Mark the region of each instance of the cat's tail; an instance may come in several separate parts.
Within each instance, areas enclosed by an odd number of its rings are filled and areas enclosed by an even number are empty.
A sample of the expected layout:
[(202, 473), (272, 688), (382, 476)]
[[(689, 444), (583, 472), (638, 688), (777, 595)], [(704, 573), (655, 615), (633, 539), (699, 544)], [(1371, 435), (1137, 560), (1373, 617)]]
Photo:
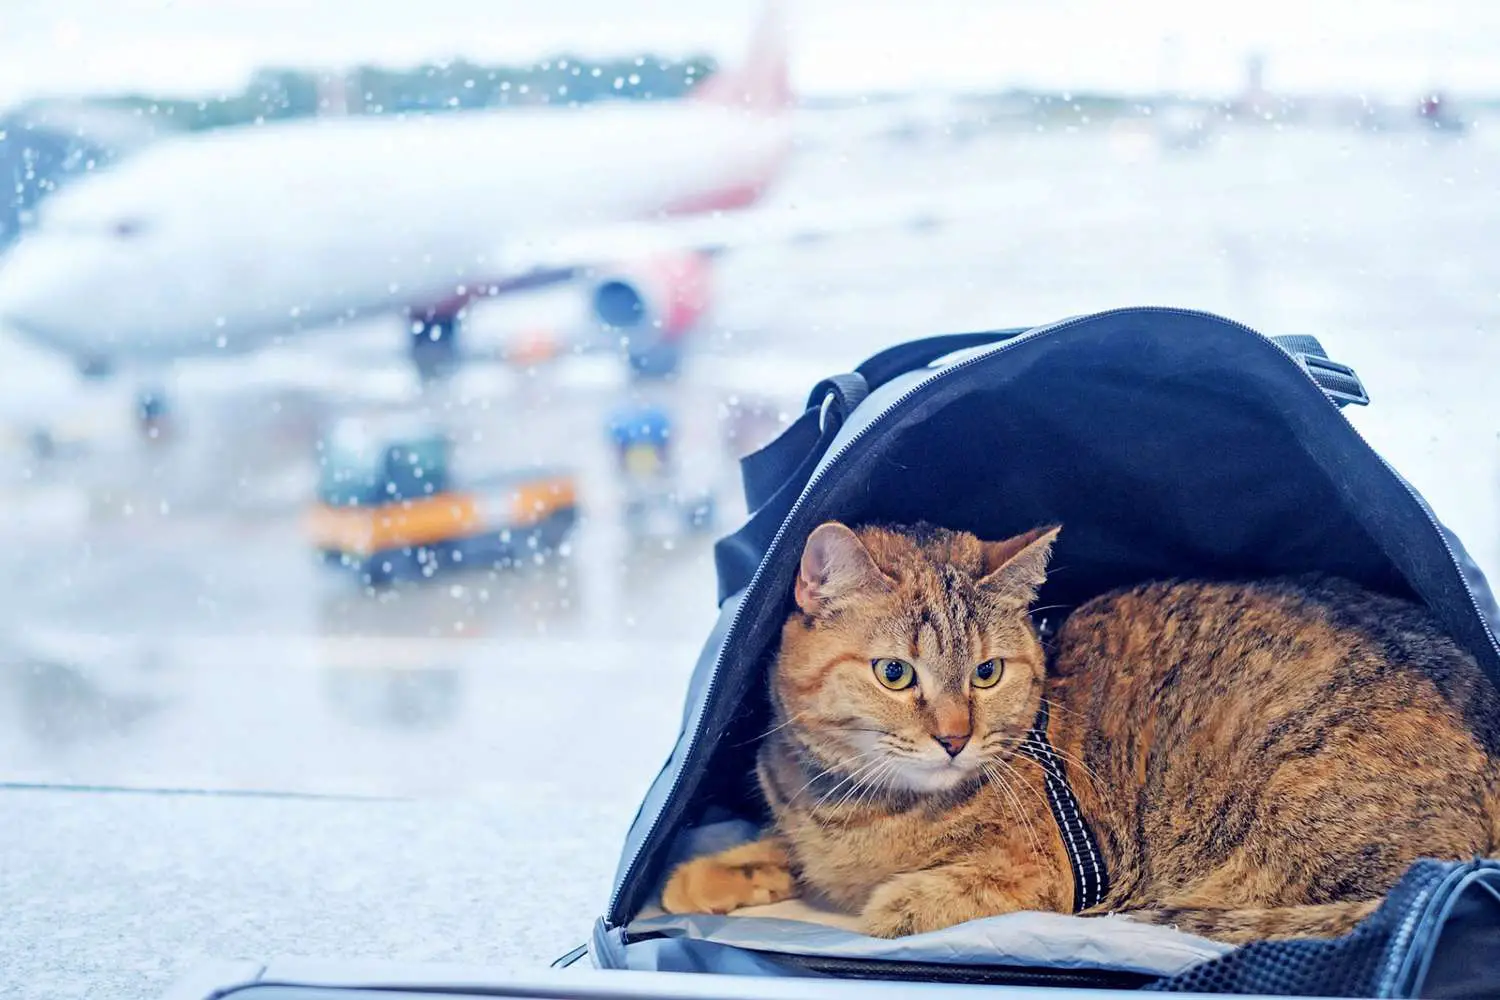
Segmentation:
[(1309, 937), (1324, 938), (1339, 936), (1350, 930), (1380, 905), (1381, 899), (1280, 907), (1235, 909), (1164, 905), (1117, 911), (1121, 915), (1147, 923), (1171, 926), (1183, 931), (1223, 942), (1237, 944), (1260, 940)]

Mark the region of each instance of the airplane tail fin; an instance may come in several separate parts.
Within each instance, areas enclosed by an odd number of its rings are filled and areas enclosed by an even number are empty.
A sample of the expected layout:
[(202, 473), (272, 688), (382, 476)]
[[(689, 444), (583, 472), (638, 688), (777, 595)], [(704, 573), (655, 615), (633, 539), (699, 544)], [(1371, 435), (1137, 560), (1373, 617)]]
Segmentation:
[(785, 19), (780, 0), (765, 0), (746, 54), (738, 65), (725, 68), (712, 75), (697, 88), (693, 95), (701, 101), (763, 113), (776, 113), (791, 106), (793, 99), (790, 81)]

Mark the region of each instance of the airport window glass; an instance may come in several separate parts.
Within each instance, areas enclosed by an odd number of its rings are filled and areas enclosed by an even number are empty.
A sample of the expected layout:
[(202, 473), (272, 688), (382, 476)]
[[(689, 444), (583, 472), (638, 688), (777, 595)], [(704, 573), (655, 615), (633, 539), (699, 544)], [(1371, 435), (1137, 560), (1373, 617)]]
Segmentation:
[(1345, 415), (1421, 492), (1491, 577), (1500, 574), (1500, 186), (1500, 4), (1478, 0), (1185, 3), (1178, 0), (714, 0), (422, 0), (0, 0), (0, 703), (0, 967), (22, 995), (156, 997), (196, 958), (307, 954), (537, 966), (579, 941), (605, 906), (624, 832), (680, 729), (687, 682), (718, 613), (714, 544), (746, 517), (738, 463), (802, 415), (812, 386), (899, 342), (931, 334), (1038, 324), (1123, 305), (1206, 309), (1271, 335), (1310, 334), (1360, 374), (1373, 402)]

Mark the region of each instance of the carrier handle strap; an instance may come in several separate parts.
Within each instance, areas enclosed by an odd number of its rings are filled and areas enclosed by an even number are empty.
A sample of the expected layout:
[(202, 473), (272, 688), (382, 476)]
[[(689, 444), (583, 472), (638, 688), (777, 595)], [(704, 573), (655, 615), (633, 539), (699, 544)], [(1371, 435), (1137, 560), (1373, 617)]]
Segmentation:
[[(898, 344), (869, 357), (852, 372), (823, 379), (814, 387), (804, 413), (771, 443), (743, 458), (739, 464), (750, 520), (737, 532), (722, 539), (714, 546), (720, 603), (747, 585), (777, 529), (812, 475), (843, 423), (867, 396), (894, 379), (960, 351), (996, 344), (1025, 334), (1030, 326), (934, 336)], [(1307, 334), (1270, 337), (1299, 364), (1337, 406), (1369, 404), (1369, 397), (1354, 369), (1330, 359), (1318, 339)]]
[(1335, 404), (1341, 408), (1348, 405), (1369, 405), (1370, 398), (1358, 375), (1351, 367), (1332, 360), (1316, 338), (1309, 335), (1282, 335), (1269, 338), (1292, 356)]
[[(891, 380), (957, 351), (988, 345), (1019, 336), (1032, 328), (1023, 327), (1001, 330), (935, 336), (897, 345), (870, 357), (855, 370), (866, 379), (871, 391)], [(1272, 336), (1268, 338), (1297, 360), (1336, 405), (1369, 405), (1370, 398), (1355, 370), (1332, 359), (1316, 337), (1304, 334)]]
[(740, 460), (741, 474), (750, 519), (737, 531), (720, 539), (714, 548), (719, 603), (746, 587), (777, 530), (851, 412), (872, 392), (899, 376), (926, 366), (954, 352), (997, 343), (1025, 333), (1028, 327), (993, 331), (940, 335), (899, 344), (873, 355), (852, 372), (822, 380), (813, 390), (804, 413), (772, 442)]
[[(748, 511), (760, 510), (790, 479), (803, 484), (841, 425), (865, 397), (892, 380), (957, 351), (993, 344), (1017, 336), (1030, 328), (1023, 328), (940, 335), (899, 344), (873, 355), (850, 373), (832, 376), (819, 382), (810, 393), (804, 414), (771, 443), (740, 460), (741, 474)], [(801, 468), (810, 457), (812, 462), (800, 477)]]
[(1020, 336), (1033, 327), (1017, 327), (1005, 329), (933, 336), (896, 345), (872, 356), (855, 369), (868, 383), (872, 391), (892, 380), (918, 368), (925, 367), (950, 354), (960, 351), (994, 344)]
[[(810, 452), (821, 454), (839, 426), (868, 394), (894, 379), (958, 351), (994, 344), (1027, 332), (1026, 327), (935, 336), (899, 344), (871, 356), (851, 373), (824, 378), (811, 392), (805, 413), (775, 441), (741, 460), (742, 481), (749, 511), (758, 510), (792, 476)], [(1282, 335), (1269, 338), (1297, 361), (1337, 405), (1369, 405), (1369, 396), (1353, 369), (1330, 359), (1320, 342), (1311, 335)]]

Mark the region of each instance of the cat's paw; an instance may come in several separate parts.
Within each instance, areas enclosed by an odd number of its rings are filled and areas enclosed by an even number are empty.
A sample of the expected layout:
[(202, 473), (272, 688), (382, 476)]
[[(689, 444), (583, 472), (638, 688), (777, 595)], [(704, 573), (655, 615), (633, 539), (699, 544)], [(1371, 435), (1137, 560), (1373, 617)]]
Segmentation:
[(861, 914), (862, 932), (875, 937), (895, 938), (937, 929), (950, 923), (939, 923), (936, 911), (939, 905), (932, 879), (924, 877), (923, 873), (913, 873), (898, 876), (876, 888), (867, 902)]
[(784, 862), (774, 859), (737, 863), (721, 854), (691, 860), (675, 868), (662, 893), (662, 907), (670, 913), (704, 913), (723, 914), (745, 906), (771, 904), (791, 897), (796, 893), (793, 876)]
[(1011, 905), (1009, 900), (991, 900), (992, 905), (983, 905), (957, 883), (955, 878), (941, 871), (920, 871), (898, 875), (881, 885), (872, 893), (861, 914), (861, 930), (868, 935), (886, 938), (899, 937), (942, 929), (976, 918), (1021, 909), (1020, 905)]

